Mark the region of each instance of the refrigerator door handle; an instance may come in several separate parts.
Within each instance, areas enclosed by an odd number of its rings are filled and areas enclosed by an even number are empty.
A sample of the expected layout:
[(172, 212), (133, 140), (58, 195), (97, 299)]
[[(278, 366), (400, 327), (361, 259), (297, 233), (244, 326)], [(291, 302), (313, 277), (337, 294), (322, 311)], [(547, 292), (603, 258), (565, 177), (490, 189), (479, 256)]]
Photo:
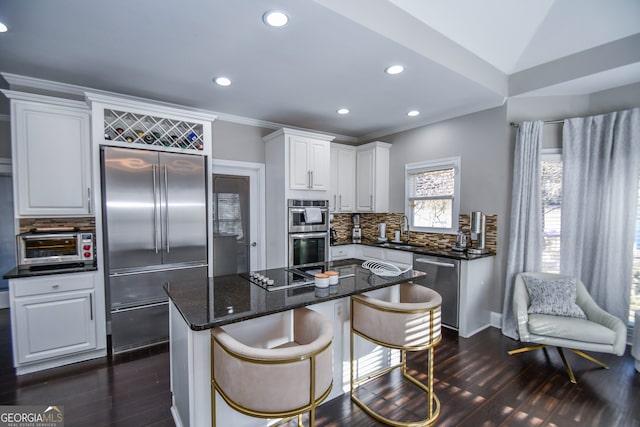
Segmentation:
[(168, 253), (170, 252), (169, 225), (169, 209), (168, 178), (168, 173), (167, 169), (168, 169), (166, 162), (164, 165), (164, 186), (165, 196), (164, 200), (165, 204), (165, 216), (164, 220), (165, 224), (165, 230), (166, 252)]
[(154, 205), (153, 212), (153, 225), (155, 248), (155, 253), (157, 254), (159, 250), (158, 243), (158, 230), (157, 217), (158, 213), (157, 210), (158, 206), (157, 187), (157, 181), (156, 164), (152, 165), (153, 183), (153, 207)]

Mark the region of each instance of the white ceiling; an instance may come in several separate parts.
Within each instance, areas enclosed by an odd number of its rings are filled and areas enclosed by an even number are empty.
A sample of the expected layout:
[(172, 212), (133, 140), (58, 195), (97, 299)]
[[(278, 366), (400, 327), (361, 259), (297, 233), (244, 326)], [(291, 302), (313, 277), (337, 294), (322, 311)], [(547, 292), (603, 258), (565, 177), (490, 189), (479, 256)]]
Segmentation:
[[(345, 141), (363, 140), (500, 105), (509, 96), (584, 94), (640, 81), (640, 0), (449, 0), (445, 1), (403, 0), (368, 0), (364, 2), (337, 0), (189, 0), (115, 0), (96, 2), (81, 0), (0, 1), (0, 19), (10, 30), (0, 35), (0, 71), (136, 96), (217, 112), (222, 119), (273, 126), (284, 125), (335, 134)], [(260, 18), (267, 9), (282, 9), (290, 15), (290, 24), (278, 29), (265, 27)], [(392, 63), (403, 63), (407, 71), (393, 77), (382, 72)], [(211, 84), (213, 76), (227, 75), (234, 83), (222, 89)], [(346, 117), (335, 114), (341, 106), (352, 110)], [(415, 108), (422, 113), (416, 118), (405, 114)]]

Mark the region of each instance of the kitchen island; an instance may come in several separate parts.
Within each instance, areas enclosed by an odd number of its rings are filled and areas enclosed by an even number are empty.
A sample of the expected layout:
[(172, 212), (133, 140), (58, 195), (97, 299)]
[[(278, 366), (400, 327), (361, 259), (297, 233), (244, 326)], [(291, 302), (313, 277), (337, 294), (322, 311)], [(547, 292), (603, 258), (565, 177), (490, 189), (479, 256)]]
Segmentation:
[[(410, 270), (398, 276), (388, 277), (377, 276), (361, 266), (363, 261), (358, 259), (347, 259), (327, 263), (322, 267), (338, 271), (340, 275), (339, 284), (321, 289), (313, 285), (293, 286), (271, 291), (252, 282), (240, 275), (230, 275), (210, 278), (206, 281), (195, 281), (165, 284), (165, 289), (170, 299), (170, 331), (172, 414), (177, 426), (211, 426), (211, 402), (210, 329), (220, 325), (249, 345), (268, 344), (274, 346), (288, 340), (291, 328), (291, 310), (298, 307), (308, 306), (332, 321), (334, 326), (334, 382), (333, 389), (327, 400), (342, 394), (348, 388), (349, 350), (349, 296), (366, 292), (379, 297), (397, 295), (396, 284), (411, 281), (419, 283), (424, 274)], [(258, 426), (267, 425), (267, 420), (247, 417), (234, 411), (218, 395), (216, 403), (219, 424), (239, 426)], [(390, 352), (364, 343), (358, 349), (358, 353), (378, 352), (379, 360), (387, 360), (392, 357)], [(273, 269), (266, 272), (274, 277), (286, 269)]]

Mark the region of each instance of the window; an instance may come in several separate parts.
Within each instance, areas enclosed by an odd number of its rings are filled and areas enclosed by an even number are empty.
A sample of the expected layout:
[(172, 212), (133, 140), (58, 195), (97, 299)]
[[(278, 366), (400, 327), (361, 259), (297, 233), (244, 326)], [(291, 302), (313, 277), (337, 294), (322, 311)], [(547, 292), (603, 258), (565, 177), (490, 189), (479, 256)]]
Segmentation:
[[(542, 256), (542, 271), (556, 273), (560, 272), (560, 243), (561, 221), (562, 183), (562, 164), (561, 155), (557, 151), (553, 152), (544, 151), (541, 158), (541, 171), (542, 179), (541, 183), (543, 218), (543, 236), (544, 242)], [(634, 312), (640, 309), (640, 186), (637, 198), (637, 210), (633, 265), (631, 283), (629, 316), (628, 320), (629, 324), (634, 324)]]
[(553, 273), (560, 273), (560, 240), (561, 218), (562, 184), (562, 165), (561, 154), (554, 152), (553, 153), (543, 152), (541, 160), (541, 170), (542, 178), (541, 183), (543, 219), (543, 239), (542, 262), (542, 271)]
[(213, 207), (214, 229), (216, 233), (234, 235), (236, 235), (238, 240), (242, 240), (243, 236), (243, 228), (241, 212), (240, 195), (232, 193), (214, 193), (214, 203)]
[(458, 226), (460, 175), (460, 157), (450, 158), (425, 162), (406, 164), (405, 168), (406, 174), (406, 206), (405, 211), (409, 220), (410, 229), (414, 231), (433, 232), (443, 232), (456, 233)]

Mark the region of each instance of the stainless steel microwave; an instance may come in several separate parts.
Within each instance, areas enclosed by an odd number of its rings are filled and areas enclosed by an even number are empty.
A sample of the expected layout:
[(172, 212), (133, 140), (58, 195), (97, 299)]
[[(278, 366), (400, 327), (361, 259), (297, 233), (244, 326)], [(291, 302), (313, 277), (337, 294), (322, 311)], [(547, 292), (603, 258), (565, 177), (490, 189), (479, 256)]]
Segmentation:
[(31, 233), (24, 233), (17, 236), (17, 245), (18, 263), (21, 267), (36, 265), (54, 265), (71, 263), (94, 264), (94, 235), (90, 232), (52, 232), (48, 233), (40, 232), (33, 232)]

